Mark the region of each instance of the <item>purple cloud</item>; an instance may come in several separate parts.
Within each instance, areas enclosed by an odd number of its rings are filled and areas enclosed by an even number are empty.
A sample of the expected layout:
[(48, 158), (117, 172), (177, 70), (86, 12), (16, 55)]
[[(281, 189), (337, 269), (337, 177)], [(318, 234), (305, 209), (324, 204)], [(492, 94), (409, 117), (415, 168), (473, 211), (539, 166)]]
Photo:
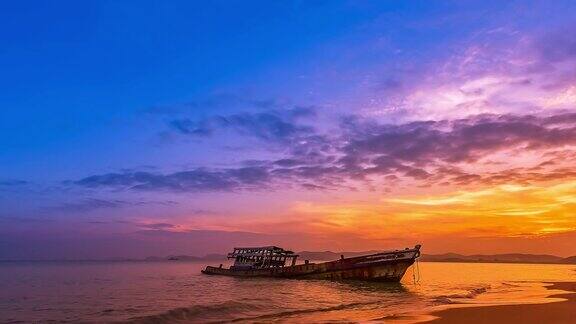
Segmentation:
[[(327, 189), (347, 185), (351, 182), (364, 181), (373, 177), (393, 176), (397, 179), (412, 179), (429, 185), (436, 183), (460, 185), (478, 183), (493, 183), (520, 180), (519, 175), (511, 169), (492, 173), (487, 172), (476, 174), (462, 170), (458, 165), (469, 165), (481, 163), (482, 159), (499, 152), (510, 152), (514, 150), (541, 152), (552, 149), (565, 150), (567, 146), (576, 145), (576, 114), (566, 113), (546, 116), (536, 115), (498, 115), (488, 114), (453, 120), (415, 122), (396, 125), (392, 124), (381, 124), (369, 119), (350, 117), (342, 120), (339, 132), (331, 137), (314, 133), (307, 137), (320, 139), (306, 143), (293, 143), (287, 146), (284, 159), (263, 160), (252, 166), (220, 169), (208, 169), (200, 168), (167, 174), (144, 172), (113, 173), (91, 176), (74, 182), (80, 186), (94, 188), (114, 187), (136, 190), (165, 190), (179, 192), (223, 192), (290, 187), (294, 185), (313, 190)], [(524, 181), (537, 181), (558, 177), (560, 173), (569, 177), (572, 173), (568, 170), (549, 170), (542, 167), (524, 173)]]
[(162, 190), (186, 192), (231, 191), (246, 189), (253, 187), (259, 187), (268, 183), (269, 178), (268, 169), (264, 167), (242, 167), (233, 169), (213, 170), (203, 169), (201, 168), (168, 174), (160, 174), (145, 172), (135, 172), (113, 173), (92, 176), (76, 181), (75, 184), (86, 187), (91, 188), (113, 187), (147, 191)]

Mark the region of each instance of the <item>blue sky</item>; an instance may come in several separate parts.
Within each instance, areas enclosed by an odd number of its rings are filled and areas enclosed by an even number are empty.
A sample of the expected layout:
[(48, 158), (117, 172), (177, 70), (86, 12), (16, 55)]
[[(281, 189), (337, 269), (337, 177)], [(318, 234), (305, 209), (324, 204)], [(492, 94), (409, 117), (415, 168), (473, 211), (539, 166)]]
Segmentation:
[[(434, 131), (463, 118), (476, 118), (481, 114), (546, 117), (571, 112), (573, 105), (574, 39), (569, 35), (574, 26), (575, 3), (571, 1), (271, 1), (14, 1), (0, 3), (0, 66), (0, 148), (0, 218), (8, 235), (42, 233), (47, 240), (75, 228), (98, 237), (161, 229), (169, 234), (195, 230), (238, 231), (260, 234), (266, 231), (265, 221), (255, 228), (246, 225), (251, 215), (271, 211), (271, 223), (294, 222), (313, 223), (310, 215), (295, 216), (302, 204), (332, 204), (343, 201), (381, 201), (382, 195), (433, 194), (467, 189), (456, 185), (413, 184), (428, 177), (441, 176), (439, 165), (424, 165), (414, 150), (411, 159), (401, 156), (403, 167), (394, 166), (396, 174), (369, 170), (371, 179), (365, 179), (368, 167), (393, 153), (357, 157), (352, 145), (386, 130), (395, 134), (410, 130), (409, 122), (439, 122)], [(483, 147), (464, 153), (454, 149), (467, 158), (455, 166), (481, 177), (489, 174), (485, 161), (475, 160)], [(509, 164), (508, 171), (545, 158), (542, 151), (540, 157), (526, 156)], [(329, 246), (332, 241), (318, 238), (316, 228), (309, 234), (315, 247)], [(568, 151), (571, 144), (564, 141), (551, 149)], [(500, 142), (484, 158), (502, 153)], [(438, 161), (457, 161), (455, 157), (435, 156)], [(405, 149), (422, 146), (422, 142), (407, 143)], [(374, 240), (357, 247), (375, 247)], [(394, 175), (403, 185), (388, 182)], [(381, 141), (393, 143), (391, 133)], [(40, 225), (25, 220), (43, 220)], [(478, 144), (458, 142), (464, 147)], [(478, 187), (487, 183), (466, 183)]]
[[(422, 1), (403, 4), (395, 1), (369, 2), (244, 2), (217, 1), (206, 3), (184, 1), (165, 3), (156, 1), (132, 2), (98, 1), (74, 2), (7, 2), (2, 5), (3, 73), (0, 85), (5, 91), (0, 103), (4, 107), (1, 127), (4, 151), (2, 158), (10, 173), (18, 177), (41, 176), (45, 167), (75, 160), (84, 165), (110, 150), (126, 150), (138, 156), (145, 147), (135, 151), (134, 143), (121, 144), (120, 137), (131, 137), (139, 126), (134, 115), (151, 107), (180, 105), (221, 93), (244, 94), (256, 100), (271, 100), (279, 97), (306, 104), (332, 100), (335, 92), (350, 91), (349, 81), (356, 82), (373, 68), (398, 57), (391, 50), (401, 50), (412, 66), (443, 53), (441, 44), (468, 37), (473, 29), (486, 24), (476, 15), (474, 19), (460, 18), (459, 4)], [(479, 10), (498, 17), (498, 9), (483, 3), (464, 8), (466, 14)], [(319, 75), (326, 71), (337, 74), (335, 82), (329, 82)], [(210, 114), (214, 107), (194, 107), (195, 114)], [(364, 48), (380, 38), (387, 38), (379, 49)], [(458, 29), (445, 30), (456, 24)]]

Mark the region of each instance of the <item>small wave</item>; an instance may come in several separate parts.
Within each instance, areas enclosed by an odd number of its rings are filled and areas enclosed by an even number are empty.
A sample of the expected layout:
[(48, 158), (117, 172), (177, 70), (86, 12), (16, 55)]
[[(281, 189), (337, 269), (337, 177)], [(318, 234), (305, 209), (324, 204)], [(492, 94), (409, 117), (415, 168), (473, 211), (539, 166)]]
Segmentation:
[(208, 305), (197, 305), (189, 307), (176, 308), (160, 314), (138, 317), (132, 318), (124, 322), (127, 323), (139, 324), (156, 323), (167, 323), (190, 322), (194, 321), (199, 322), (205, 322), (206, 318), (213, 314), (221, 316), (224, 314), (237, 314), (242, 312), (258, 310), (258, 306), (252, 304), (230, 301), (228, 301), (220, 304)]
[(354, 303), (346, 304), (342, 304), (330, 307), (319, 308), (305, 309), (296, 310), (280, 312), (276, 313), (262, 315), (254, 317), (246, 318), (237, 318), (231, 322), (248, 321), (261, 320), (286, 317), (297, 315), (335, 311), (364, 306), (379, 304), (380, 302), (376, 301), (374, 302)]
[(452, 304), (457, 303), (451, 299), (472, 299), (479, 295), (484, 293), (488, 291), (490, 287), (476, 287), (478, 288), (474, 288), (470, 289), (467, 293), (459, 294), (457, 294), (443, 295), (435, 297), (432, 301), (436, 303), (443, 304)]
[(475, 297), (479, 295), (488, 291), (489, 287), (477, 287), (479, 288), (474, 288), (469, 290), (468, 293), (462, 294), (456, 294), (448, 295), (445, 297), (452, 298), (466, 298), (470, 299)]
[(522, 287), (519, 285), (517, 285), (509, 283), (504, 282), (500, 284), (503, 286), (510, 287)]
[(433, 299), (432, 298), (432, 302), (435, 304), (454, 304), (456, 303), (449, 298), (450, 297), (444, 296), (440, 296)]

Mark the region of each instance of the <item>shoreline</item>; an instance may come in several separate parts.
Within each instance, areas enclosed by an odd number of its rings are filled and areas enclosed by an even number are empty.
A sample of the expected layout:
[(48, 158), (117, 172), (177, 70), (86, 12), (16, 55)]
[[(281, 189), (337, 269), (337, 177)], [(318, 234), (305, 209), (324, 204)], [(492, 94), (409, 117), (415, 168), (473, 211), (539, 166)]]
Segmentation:
[(475, 306), (457, 307), (434, 311), (426, 315), (434, 318), (426, 321), (426, 323), (443, 324), (472, 323), (484, 324), (493, 323), (568, 323), (574, 323), (576, 316), (576, 282), (543, 282), (550, 285), (545, 288), (552, 290), (552, 289), (563, 290), (565, 292), (548, 296), (545, 298), (560, 298), (565, 300), (555, 302), (532, 304), (493, 305), (485, 306)]

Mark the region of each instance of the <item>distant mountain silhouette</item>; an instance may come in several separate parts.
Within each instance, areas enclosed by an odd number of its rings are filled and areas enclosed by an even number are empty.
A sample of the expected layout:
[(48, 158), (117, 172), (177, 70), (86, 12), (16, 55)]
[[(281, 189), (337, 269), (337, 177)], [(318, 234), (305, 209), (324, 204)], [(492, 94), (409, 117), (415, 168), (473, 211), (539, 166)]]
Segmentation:
[[(516, 253), (485, 255), (481, 254), (473, 255), (465, 255), (453, 253), (446, 253), (444, 254), (424, 254), (420, 257), (420, 261), (429, 262), (437, 262), (490, 263), (529, 263), (552, 264), (576, 264), (576, 256), (564, 258), (558, 256), (543, 254), (528, 254)], [(299, 260), (328, 261), (340, 259), (342, 255), (346, 258), (381, 252), (377, 250), (368, 250), (370, 251), (350, 252), (312, 251), (306, 251), (296, 252), (299, 256)], [(226, 255), (220, 254), (209, 254), (203, 257), (184, 255), (175, 255), (164, 257), (147, 257), (144, 261), (222, 261), (226, 260)]]
[(447, 254), (431, 255), (424, 255), (421, 257), (421, 261), (434, 262), (481, 262), (504, 263), (563, 263), (564, 258), (552, 255), (528, 254), (515, 253), (488, 255), (463, 255), (452, 253), (445, 253)]
[(564, 258), (561, 262), (561, 263), (570, 264), (576, 264), (576, 256), (572, 256), (570, 257)]

